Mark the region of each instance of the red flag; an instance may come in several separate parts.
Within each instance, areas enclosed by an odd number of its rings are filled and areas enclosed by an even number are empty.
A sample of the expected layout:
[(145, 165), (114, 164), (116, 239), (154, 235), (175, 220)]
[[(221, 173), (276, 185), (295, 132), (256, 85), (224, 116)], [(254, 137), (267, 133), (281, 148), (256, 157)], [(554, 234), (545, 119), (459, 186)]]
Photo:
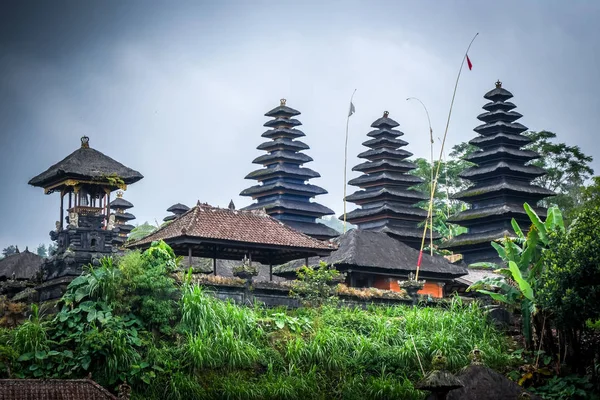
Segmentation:
[(466, 58), (469, 70), (472, 70), (473, 65), (468, 55), (466, 55)]

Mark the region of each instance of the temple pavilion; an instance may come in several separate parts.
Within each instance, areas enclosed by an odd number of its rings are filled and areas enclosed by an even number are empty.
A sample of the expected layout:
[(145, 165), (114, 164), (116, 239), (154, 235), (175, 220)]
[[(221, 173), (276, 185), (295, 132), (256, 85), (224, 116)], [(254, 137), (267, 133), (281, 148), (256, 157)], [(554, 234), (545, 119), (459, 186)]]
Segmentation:
[[(398, 280), (407, 280), (409, 275), (416, 273), (416, 265), (419, 255), (419, 251), (383, 232), (365, 231), (358, 229), (353, 229), (331, 240), (338, 247), (328, 257), (312, 258), (308, 261), (310, 266), (318, 266), (321, 261), (346, 274), (346, 285), (350, 287), (374, 287), (387, 290), (400, 291)], [(419, 280), (425, 280), (424, 288), (418, 293), (438, 298), (443, 297), (450, 293), (445, 286), (454, 280), (467, 274), (467, 269), (461, 266), (452, 264), (442, 257), (423, 254), (419, 275)], [(297, 260), (274, 268), (274, 274), (289, 279), (295, 279), (297, 270), (305, 264), (305, 260)]]
[(310, 200), (316, 196), (327, 193), (323, 188), (307, 183), (310, 179), (320, 177), (319, 173), (302, 166), (314, 159), (300, 151), (309, 149), (308, 145), (297, 139), (306, 135), (297, 128), (301, 123), (296, 117), (300, 112), (286, 105), (286, 100), (282, 99), (279, 106), (266, 113), (265, 116), (273, 118), (263, 125), (269, 129), (261, 135), (270, 140), (259, 145), (256, 149), (268, 152), (254, 159), (253, 163), (261, 165), (264, 167), (247, 174), (246, 179), (258, 180), (258, 184), (242, 191), (239, 195), (252, 197), (257, 202), (242, 209), (248, 210), (263, 209), (272, 217), (305, 234), (318, 239), (328, 239), (339, 235), (337, 231), (317, 222), (317, 218), (334, 213), (331, 209)]
[[(454, 216), (447, 221), (464, 226), (468, 229), (467, 233), (457, 236), (442, 245), (444, 247), (462, 255), (467, 264), (486, 261), (499, 262), (498, 254), (489, 242), (508, 236), (515, 237), (510, 220), (515, 219), (523, 231), (527, 231), (531, 223), (522, 206), (527, 201), (533, 208), (542, 199), (554, 195), (554, 192), (531, 183), (535, 179), (547, 173), (541, 168), (527, 164), (540, 156), (534, 151), (523, 149), (531, 140), (522, 134), (529, 128), (516, 121), (523, 116), (514, 110), (517, 106), (509, 101), (514, 95), (503, 87), (499, 80), (493, 89), (485, 94), (484, 98), (489, 101), (482, 108), (486, 111), (477, 117), (483, 123), (474, 129), (479, 135), (469, 142), (480, 149), (465, 158), (476, 165), (464, 171), (460, 176), (472, 182), (472, 186), (453, 197), (471, 204), (469, 209)], [(538, 209), (541, 214), (545, 211)]]
[(351, 223), (357, 225), (358, 229), (387, 233), (404, 243), (415, 248), (420, 248), (424, 231), (419, 225), (427, 219), (427, 211), (417, 207), (416, 203), (425, 200), (429, 197), (411, 187), (423, 183), (422, 179), (409, 173), (416, 168), (415, 164), (406, 160), (414, 154), (402, 148), (409, 144), (405, 141), (398, 138), (405, 133), (393, 128), (399, 127), (398, 123), (389, 117), (389, 113), (385, 111), (382, 117), (374, 121), (371, 125), (373, 129), (366, 135), (371, 138), (362, 144), (369, 149), (357, 155), (366, 161), (354, 167), (352, 171), (358, 171), (364, 174), (347, 182), (362, 189), (346, 197), (346, 200), (361, 206), (347, 214), (347, 220)]
[(270, 266), (270, 271), (274, 265), (297, 259), (307, 259), (314, 256), (327, 256), (336, 248), (334, 244), (320, 241), (297, 231), (268, 215), (262, 210), (237, 210), (230, 208), (219, 208), (199, 203), (170, 223), (166, 224), (150, 235), (127, 245), (131, 248), (147, 249), (153, 241), (162, 240), (170, 246), (177, 255), (187, 256), (189, 265), (193, 263), (192, 258), (211, 258), (213, 262), (213, 274), (217, 274), (217, 260), (235, 260), (240, 261), (244, 258)]
[(42, 268), (42, 279), (44, 283), (38, 288), (41, 302), (61, 296), (69, 282), (81, 273), (82, 266), (91, 263), (97, 263), (100, 258), (114, 253), (113, 240), (115, 233), (112, 229), (110, 218), (111, 193), (117, 190), (125, 190), (127, 186), (136, 182), (144, 177), (138, 172), (129, 168), (89, 146), (89, 137), (83, 136), (80, 148), (29, 181), (30, 185), (43, 188), (45, 194), (58, 193), (60, 197), (59, 219), (49, 237), (57, 243), (56, 254), (45, 262)]

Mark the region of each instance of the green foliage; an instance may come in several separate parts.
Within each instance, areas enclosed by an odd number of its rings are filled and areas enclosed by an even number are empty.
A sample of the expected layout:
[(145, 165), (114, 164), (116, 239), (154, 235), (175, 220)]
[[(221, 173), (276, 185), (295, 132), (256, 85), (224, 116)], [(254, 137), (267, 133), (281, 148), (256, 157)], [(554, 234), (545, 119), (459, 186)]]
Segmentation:
[(157, 230), (157, 226), (151, 225), (147, 221), (142, 224), (135, 227), (129, 234), (127, 240), (133, 242), (141, 239), (151, 234)]
[(540, 292), (540, 303), (553, 314), (556, 322), (560, 328), (580, 329), (585, 327), (586, 321), (600, 319), (600, 265), (600, 224), (600, 204), (592, 204), (579, 213), (567, 232), (558, 232), (551, 236), (551, 248), (544, 254), (543, 261), (544, 271), (538, 287)]
[(335, 302), (337, 299), (335, 286), (342, 281), (346, 277), (333, 267), (329, 267), (325, 262), (321, 261), (318, 268), (313, 268), (306, 266), (301, 267), (297, 272), (297, 279), (291, 292), (292, 296), (300, 298), (305, 306), (318, 306), (327, 303)]
[[(337, 399), (388, 398), (421, 399), (424, 394), (414, 389), (413, 383), (421, 378), (415, 345), (426, 370), (430, 368), (433, 355), (440, 349), (447, 356), (449, 368), (456, 371), (468, 364), (470, 351), (476, 346), (482, 350), (486, 365), (502, 370), (511, 364), (507, 340), (487, 322), (482, 311), (476, 304), (465, 305), (454, 299), (446, 308), (381, 307), (373, 305), (366, 310), (328, 305), (290, 310), (242, 306), (219, 300), (187, 278), (173, 301), (158, 295), (167, 304), (175, 304), (168, 334), (160, 333), (158, 316), (145, 313), (146, 304), (139, 299), (150, 296), (147, 291), (171, 293), (170, 272), (176, 266), (176, 260), (168, 247), (156, 242), (149, 251), (131, 252), (118, 259), (103, 259), (98, 267), (90, 267), (72, 282), (63, 298), (60, 311), (51, 320), (41, 321), (35, 306), (30, 320), (13, 330), (0, 330), (0, 367), (18, 377), (55, 378), (81, 378), (91, 372), (95, 380), (112, 390), (124, 379), (133, 387), (133, 399), (235, 399)], [(316, 286), (310, 291), (316, 296), (327, 295), (340, 277), (338, 272), (322, 266), (316, 270), (304, 271), (304, 282)]]
[[(510, 221), (518, 238), (506, 238), (500, 243), (491, 242), (492, 246), (496, 249), (501, 259), (508, 264), (508, 268), (504, 268), (491, 264), (502, 277), (489, 277), (476, 282), (467, 289), (468, 291), (475, 290), (480, 293), (488, 295), (495, 300), (520, 309), (523, 316), (523, 331), (528, 347), (532, 347), (532, 317), (537, 311), (534, 289), (539, 281), (542, 270), (542, 253), (550, 244), (549, 236), (556, 233), (563, 233), (565, 229), (564, 224), (560, 210), (555, 206), (549, 208), (545, 222), (542, 221), (529, 204), (525, 203), (524, 208), (532, 223), (526, 237), (515, 220)], [(474, 264), (474, 266), (484, 266), (488, 267), (490, 263)]]
[(540, 396), (545, 399), (560, 400), (588, 400), (597, 399), (599, 398), (590, 391), (593, 387), (588, 378), (575, 375), (568, 375), (570, 376), (561, 377), (555, 376), (551, 378), (542, 386), (530, 389), (531, 392)]
[(5, 257), (15, 254), (17, 251), (17, 246), (13, 245), (10, 245), (2, 250), (2, 256)]
[(36, 254), (41, 257), (45, 258), (49, 256), (48, 255), (47, 249), (45, 244), (39, 244), (36, 250)]

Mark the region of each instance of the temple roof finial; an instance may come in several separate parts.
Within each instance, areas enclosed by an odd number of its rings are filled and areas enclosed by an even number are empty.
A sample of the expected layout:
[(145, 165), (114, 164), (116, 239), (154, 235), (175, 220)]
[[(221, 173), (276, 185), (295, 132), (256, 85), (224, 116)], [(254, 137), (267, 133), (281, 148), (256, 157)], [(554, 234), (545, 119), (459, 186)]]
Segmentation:
[(81, 137), (81, 148), (89, 148), (89, 137), (85, 136)]
[(286, 106), (286, 99), (280, 99), (280, 105), (282, 106)]
[(388, 111), (384, 111), (383, 113), (383, 117), (386, 118), (388, 118), (389, 114), (389, 113)]
[(495, 84), (496, 88), (502, 88), (502, 82), (499, 80), (497, 80)]
[(228, 208), (233, 211), (234, 209), (235, 211), (235, 205), (232, 199), (231, 198), (230, 204), (229, 202)]
[(117, 198), (122, 198), (124, 193), (122, 192), (124, 191), (118, 191), (117, 194)]

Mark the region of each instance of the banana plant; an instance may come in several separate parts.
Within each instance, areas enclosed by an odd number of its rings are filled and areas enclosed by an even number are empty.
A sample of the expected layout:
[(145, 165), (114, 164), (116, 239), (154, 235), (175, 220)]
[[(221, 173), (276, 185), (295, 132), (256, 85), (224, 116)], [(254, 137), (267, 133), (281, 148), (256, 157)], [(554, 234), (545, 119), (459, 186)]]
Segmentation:
[(513, 218), (511, 224), (516, 236), (512, 238), (506, 237), (500, 241), (491, 243), (508, 267), (500, 266), (493, 263), (477, 263), (470, 266), (492, 268), (499, 276), (485, 278), (476, 282), (467, 289), (467, 291), (475, 291), (488, 295), (495, 300), (516, 308), (520, 308), (523, 318), (523, 333), (530, 348), (532, 340), (532, 317), (537, 311), (533, 288), (542, 271), (542, 252), (548, 246), (550, 233), (557, 230), (564, 232), (565, 228), (561, 212), (556, 206), (550, 207), (547, 212), (547, 219), (543, 222), (529, 204), (525, 203), (524, 208), (532, 224), (526, 236)]

